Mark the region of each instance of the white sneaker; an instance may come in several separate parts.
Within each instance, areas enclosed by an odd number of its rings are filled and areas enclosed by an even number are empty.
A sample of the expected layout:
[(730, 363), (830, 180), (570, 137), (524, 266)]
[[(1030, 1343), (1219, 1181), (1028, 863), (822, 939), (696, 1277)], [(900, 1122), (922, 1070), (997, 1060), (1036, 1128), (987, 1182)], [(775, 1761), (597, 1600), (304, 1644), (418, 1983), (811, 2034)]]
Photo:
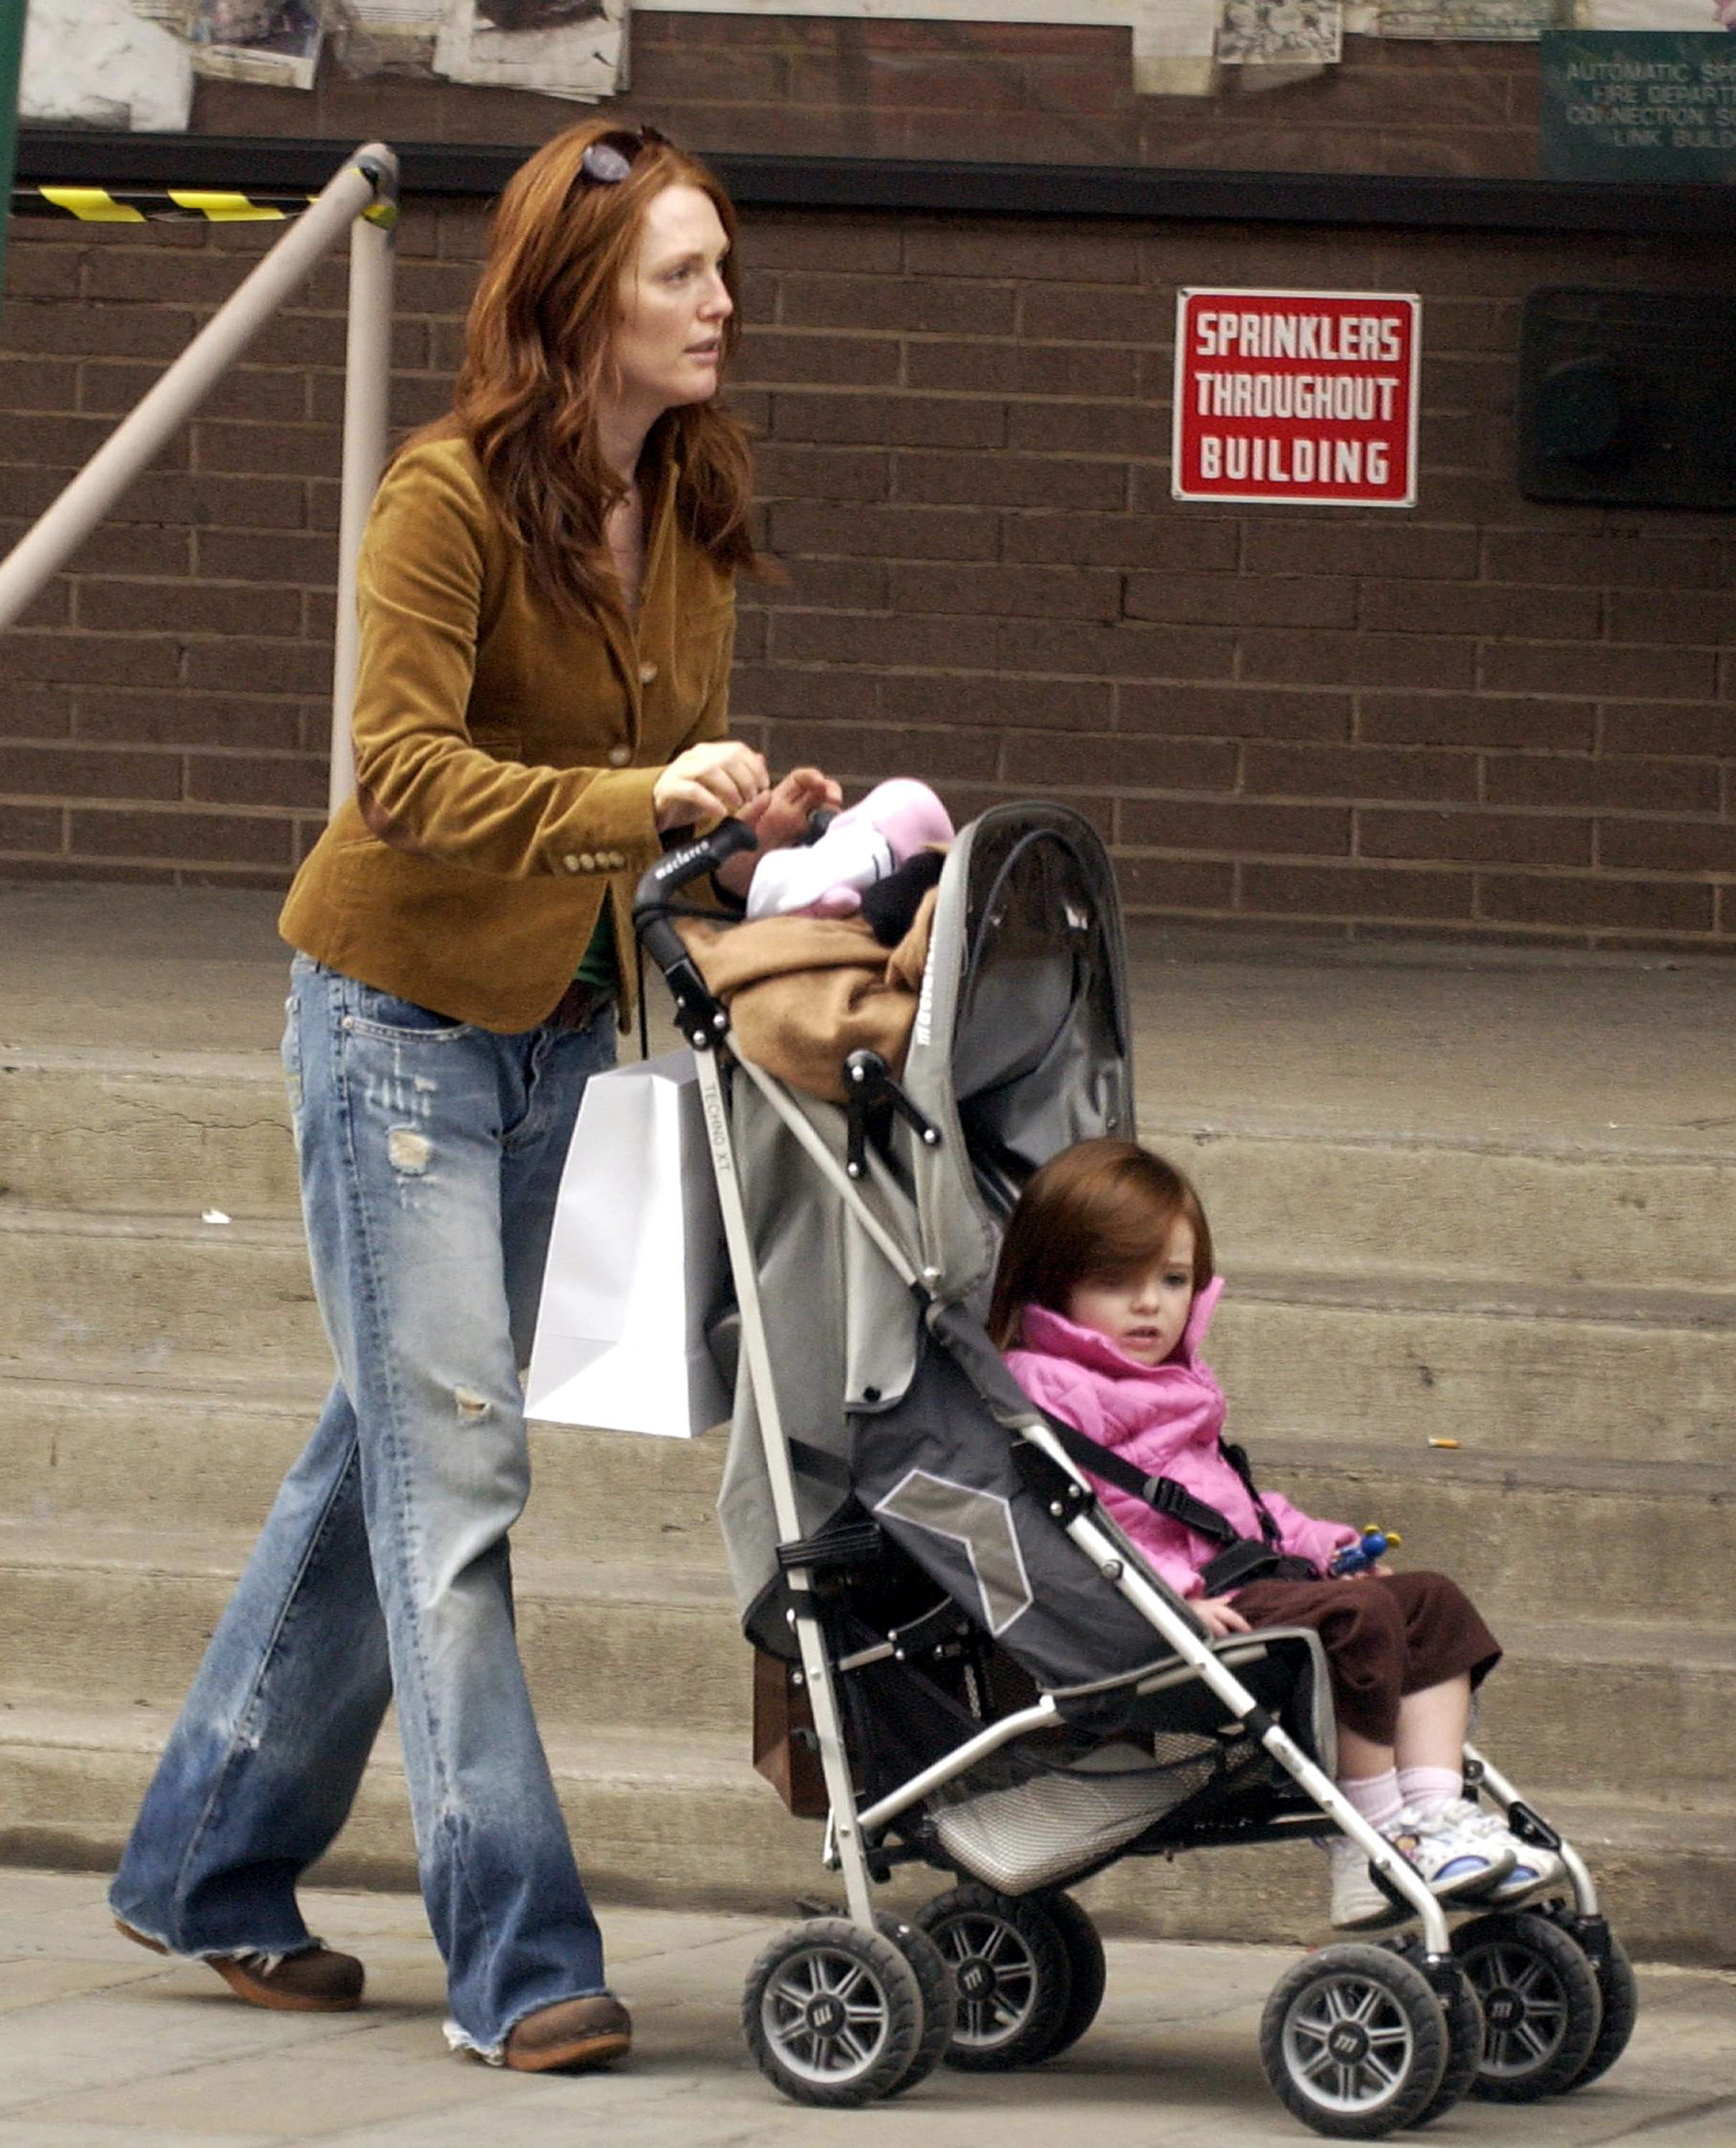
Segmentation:
[(1513, 1855), (1511, 1868), (1484, 1898), (1493, 1905), (1510, 1906), (1563, 1881), (1566, 1866), (1555, 1853), (1518, 1838), (1505, 1824), (1498, 1813), (1459, 1797), (1426, 1815), (1431, 1824), (1443, 1819), (1482, 1844), (1509, 1849)]
[(1329, 1919), (1334, 1930), (1362, 1931), (1384, 1929), (1403, 1921), (1413, 1914), (1407, 1906), (1397, 1903), (1377, 1885), (1362, 1849), (1347, 1836), (1337, 1835), (1323, 1842), (1328, 1860), (1331, 1890)]
[(1433, 1895), (1443, 1901), (1483, 1898), (1504, 1880), (1518, 1864), (1517, 1844), (1501, 1830), (1502, 1840), (1492, 1838), (1478, 1826), (1468, 1826), (1453, 1817), (1454, 1805), (1466, 1805), (1462, 1799), (1424, 1817), (1408, 1807), (1379, 1831), (1417, 1868)]

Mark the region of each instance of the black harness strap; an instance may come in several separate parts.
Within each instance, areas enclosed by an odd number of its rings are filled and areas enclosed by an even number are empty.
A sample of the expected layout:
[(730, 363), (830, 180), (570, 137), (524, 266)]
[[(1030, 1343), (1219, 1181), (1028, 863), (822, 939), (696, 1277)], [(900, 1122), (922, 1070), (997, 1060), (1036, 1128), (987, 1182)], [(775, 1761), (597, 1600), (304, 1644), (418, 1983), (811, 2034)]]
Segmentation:
[(1254, 1481), (1246, 1450), (1238, 1444), (1227, 1440), (1220, 1434), (1218, 1444), (1221, 1452), (1241, 1478), (1255, 1507), (1259, 1520), (1262, 1537), (1268, 1548), (1276, 1549), (1281, 1543), (1281, 1533), (1269, 1512)]
[[(1247, 1541), (1222, 1512), (1191, 1493), (1177, 1480), (1162, 1476), (1146, 1476), (1118, 1454), (1045, 1410), (1041, 1414), (1071, 1460), (1083, 1469), (1136, 1498), (1156, 1511), (1211, 1540), (1227, 1547)], [(1244, 1449), (1221, 1439), (1219, 1448), (1247, 1487), (1259, 1515), (1262, 1539), (1274, 1551), (1281, 1542), (1279, 1532), (1253, 1483)]]

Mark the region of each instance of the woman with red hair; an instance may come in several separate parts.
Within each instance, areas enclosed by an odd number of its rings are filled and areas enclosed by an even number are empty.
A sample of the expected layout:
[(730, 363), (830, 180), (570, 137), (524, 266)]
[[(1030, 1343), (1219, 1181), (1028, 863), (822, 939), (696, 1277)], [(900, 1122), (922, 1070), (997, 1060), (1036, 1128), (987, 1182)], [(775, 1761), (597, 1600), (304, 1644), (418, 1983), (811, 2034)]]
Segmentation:
[(632, 1013), (630, 893), (668, 832), (730, 813), (756, 826), (762, 849), (788, 842), (838, 790), (812, 769), (771, 786), (760, 755), (726, 732), (735, 572), (753, 565), (747, 437), (715, 398), (735, 337), (733, 210), (710, 173), (654, 132), (590, 122), (568, 130), (530, 158), (503, 193), (471, 314), (452, 413), (400, 449), (379, 488), (361, 559), (354, 798), (339, 810), (294, 881), (281, 927), (295, 950), (284, 1048), (312, 1267), (338, 1374), (312, 1441), (286, 1479), (164, 1752), (110, 1893), (120, 1929), (149, 1948), (207, 1960), (242, 1997), (264, 2006), (321, 2011), (359, 2003), (363, 1965), (309, 1935), (295, 1886), (344, 1824), (389, 1699), (396, 1702), (425, 1905), (447, 1967), (452, 2045), (518, 2070), (582, 2070), (622, 2055), (631, 2040), (563, 1821), (515, 1647), (508, 1538), (529, 1489), (521, 1385), (563, 1157), (584, 1089)]

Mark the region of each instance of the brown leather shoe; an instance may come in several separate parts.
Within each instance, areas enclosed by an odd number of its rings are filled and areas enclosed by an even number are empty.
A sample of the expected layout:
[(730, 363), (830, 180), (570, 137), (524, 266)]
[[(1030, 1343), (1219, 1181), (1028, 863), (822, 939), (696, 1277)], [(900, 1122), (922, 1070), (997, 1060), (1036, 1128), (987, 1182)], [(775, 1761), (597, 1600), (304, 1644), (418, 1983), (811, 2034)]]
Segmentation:
[(503, 2064), (509, 2069), (529, 2072), (581, 2071), (604, 2066), (626, 2055), (631, 2045), (631, 2023), (627, 2010), (612, 1995), (599, 1995), (555, 2003), (529, 2014), (514, 2025), (505, 2043)]
[[(339, 2011), (353, 2010), (359, 2004), (364, 1981), (364, 1965), (357, 1958), (330, 1950), (317, 1940), (310, 1948), (282, 1957), (256, 1952), (202, 1958), (243, 2000), (273, 2010)], [(161, 1956), (170, 1953), (163, 1945), (116, 1919), (116, 1928), (127, 1938)]]

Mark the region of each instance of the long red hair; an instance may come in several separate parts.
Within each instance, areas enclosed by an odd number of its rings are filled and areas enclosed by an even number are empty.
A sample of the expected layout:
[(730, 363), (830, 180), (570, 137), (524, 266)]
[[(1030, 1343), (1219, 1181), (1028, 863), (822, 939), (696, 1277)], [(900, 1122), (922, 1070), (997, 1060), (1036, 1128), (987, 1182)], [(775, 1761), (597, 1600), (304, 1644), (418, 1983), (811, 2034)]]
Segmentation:
[[(647, 138), (619, 184), (596, 184), (580, 175), (580, 160), (594, 140), (623, 132), (618, 123), (595, 118), (569, 127), (533, 154), (507, 183), (494, 212), (487, 253), (467, 320), (466, 344), (450, 414), (416, 437), (463, 435), (474, 449), (499, 514), (524, 547), (532, 581), (563, 610), (620, 610), (620, 586), (606, 543), (605, 519), (626, 489), (600, 451), (597, 416), (612, 387), (612, 345), (622, 284), (635, 259), (647, 205), (670, 184), (695, 186), (711, 200), (732, 247), (722, 272), (732, 300), (737, 297), (734, 252), (737, 222), (727, 193), (701, 163), (667, 142)], [(759, 565), (749, 525), (753, 464), (746, 429), (714, 399), (666, 411), (647, 436), (648, 460), (675, 455), (681, 466), (676, 509), (692, 539), (726, 572)], [(725, 366), (739, 340), (735, 312), (722, 329)]]

